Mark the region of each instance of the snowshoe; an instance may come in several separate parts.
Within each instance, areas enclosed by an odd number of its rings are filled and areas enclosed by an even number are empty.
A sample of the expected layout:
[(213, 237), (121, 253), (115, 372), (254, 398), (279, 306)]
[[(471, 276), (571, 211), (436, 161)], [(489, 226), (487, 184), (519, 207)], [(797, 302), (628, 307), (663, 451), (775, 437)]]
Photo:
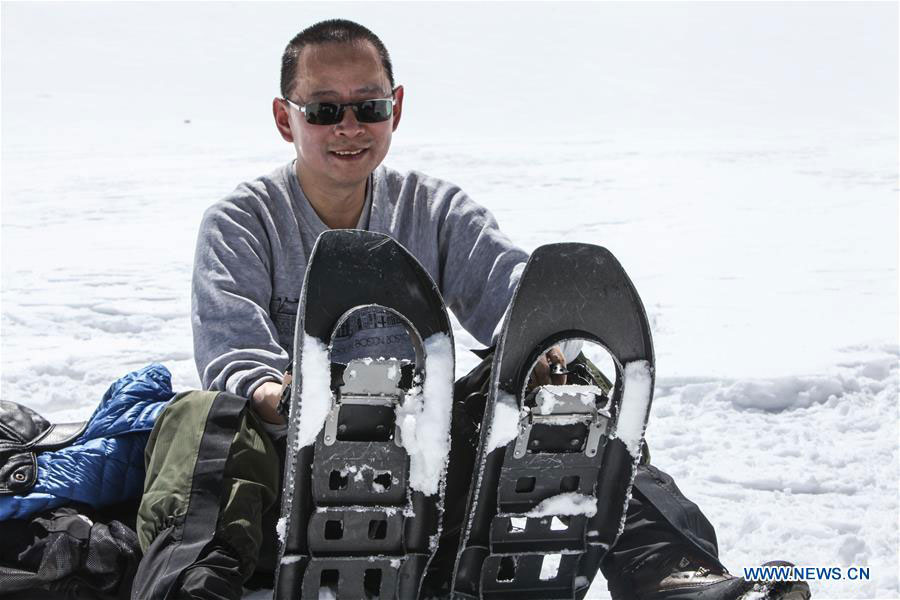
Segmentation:
[[(620, 535), (643, 440), (653, 390), (654, 356), (648, 321), (639, 296), (621, 266), (607, 249), (584, 244), (564, 243), (539, 247), (530, 257), (506, 316), (493, 359), (491, 384), (482, 427), (480, 443), (452, 585), (453, 598), (516, 599), (583, 598), (605, 554)], [(614, 360), (616, 377), (611, 389), (599, 377), (570, 377), (569, 384), (528, 388), (529, 377), (539, 358), (557, 343), (578, 338), (604, 347)]]
[[(451, 324), (437, 288), (423, 268), (405, 249), (387, 236), (365, 231), (335, 230), (324, 232), (317, 241), (308, 266), (300, 300), (294, 344), (294, 375), (291, 386), (284, 491), (278, 530), (281, 545), (274, 597), (281, 599), (355, 598), (416, 599), (427, 565), (436, 548), (441, 521), (451, 413), (454, 360)], [(371, 334), (352, 338), (343, 335), (356, 327)], [(385, 347), (398, 349), (385, 356)]]

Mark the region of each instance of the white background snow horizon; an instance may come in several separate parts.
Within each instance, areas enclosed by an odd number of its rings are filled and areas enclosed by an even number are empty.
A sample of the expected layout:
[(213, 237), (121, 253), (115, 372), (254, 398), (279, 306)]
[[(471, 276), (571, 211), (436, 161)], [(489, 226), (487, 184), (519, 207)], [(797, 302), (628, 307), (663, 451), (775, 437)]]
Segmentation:
[[(168, 366), (180, 391), (200, 386), (192, 358), (189, 282), (196, 229), (204, 209), (243, 182), (269, 172), (293, 157), (271, 122), (271, 99), (277, 95), (280, 53), (294, 33), (320, 19), (340, 16), (360, 21), (381, 36), (391, 53), (397, 82), (405, 86), (404, 115), (385, 164), (454, 181), (495, 214), (503, 230), (526, 250), (561, 240), (605, 245), (621, 260), (641, 295), (651, 319), (657, 354), (657, 385), (648, 434), (654, 463), (669, 473), (716, 525), (723, 562), (734, 571), (775, 557), (816, 566), (869, 565), (869, 582), (812, 582), (815, 598), (898, 598), (898, 3), (491, 3), (430, 4), (4, 3), (0, 9), (2, 24), (2, 308), (0, 397), (28, 404), (57, 419), (86, 418), (113, 379), (155, 360)], [(475, 364), (473, 338), (457, 327), (457, 376)], [(609, 597), (599, 576), (590, 598)]]

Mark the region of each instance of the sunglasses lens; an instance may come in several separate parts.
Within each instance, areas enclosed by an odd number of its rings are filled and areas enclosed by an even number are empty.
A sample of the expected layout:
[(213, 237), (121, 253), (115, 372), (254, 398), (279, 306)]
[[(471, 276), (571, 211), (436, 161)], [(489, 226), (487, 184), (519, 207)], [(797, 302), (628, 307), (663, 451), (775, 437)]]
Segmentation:
[(305, 115), (308, 123), (318, 125), (330, 125), (338, 123), (343, 115), (339, 105), (334, 103), (310, 103), (305, 106)]
[(333, 125), (342, 121), (344, 115), (343, 106), (353, 107), (357, 120), (364, 123), (374, 123), (386, 121), (392, 116), (393, 103), (391, 99), (375, 99), (352, 104), (341, 105), (336, 103), (319, 102), (306, 104), (303, 109), (307, 123), (318, 125)]
[(392, 114), (392, 101), (387, 99), (372, 100), (364, 101), (357, 104), (356, 115), (357, 119), (361, 122), (371, 123), (382, 122), (390, 118)]

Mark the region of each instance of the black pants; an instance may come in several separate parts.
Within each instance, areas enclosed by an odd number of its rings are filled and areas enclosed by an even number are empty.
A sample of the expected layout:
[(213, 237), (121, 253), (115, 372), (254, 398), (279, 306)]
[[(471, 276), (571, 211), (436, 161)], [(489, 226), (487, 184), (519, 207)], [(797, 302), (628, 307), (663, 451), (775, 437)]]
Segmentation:
[[(714, 528), (696, 505), (684, 496), (669, 475), (649, 464), (641, 464), (638, 468), (622, 534), (601, 564), (601, 570), (615, 599), (633, 597), (632, 586), (640, 579), (653, 578), (655, 568), (664, 560), (674, 555), (687, 555), (721, 568)], [(474, 466), (479, 435), (489, 383), (492, 357), (488, 356), (476, 368), (455, 383), (451, 446), (447, 485), (447, 496), (466, 497)], [(452, 574), (466, 503), (447, 503), (439, 549), (429, 569), (427, 588), (435, 593), (446, 590)]]

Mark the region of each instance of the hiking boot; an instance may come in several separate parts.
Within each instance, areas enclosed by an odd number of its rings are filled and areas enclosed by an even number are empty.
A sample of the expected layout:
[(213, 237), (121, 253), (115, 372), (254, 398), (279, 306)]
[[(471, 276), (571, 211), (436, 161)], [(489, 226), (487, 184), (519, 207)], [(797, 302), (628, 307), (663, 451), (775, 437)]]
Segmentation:
[[(766, 594), (761, 597), (767, 600), (809, 600), (811, 596), (809, 585), (804, 581), (769, 581), (753, 581), (753, 592)], [(776, 567), (780, 566), (785, 567), (794, 567), (793, 563), (785, 561), (769, 561), (760, 565), (763, 567)]]
[(656, 573), (656, 580), (635, 587), (636, 600), (738, 600), (748, 591), (753, 588), (754, 582), (749, 582), (731, 575), (723, 568), (700, 560), (680, 556), (663, 563)]
[[(641, 585), (635, 589), (636, 600), (751, 600), (809, 600), (811, 596), (808, 584), (802, 581), (750, 581), (731, 575), (724, 568), (712, 565), (701, 560), (687, 557), (678, 557), (663, 564), (661, 570), (657, 571), (662, 577), (651, 583)], [(782, 561), (770, 561), (761, 566), (792, 566), (792, 564)]]

